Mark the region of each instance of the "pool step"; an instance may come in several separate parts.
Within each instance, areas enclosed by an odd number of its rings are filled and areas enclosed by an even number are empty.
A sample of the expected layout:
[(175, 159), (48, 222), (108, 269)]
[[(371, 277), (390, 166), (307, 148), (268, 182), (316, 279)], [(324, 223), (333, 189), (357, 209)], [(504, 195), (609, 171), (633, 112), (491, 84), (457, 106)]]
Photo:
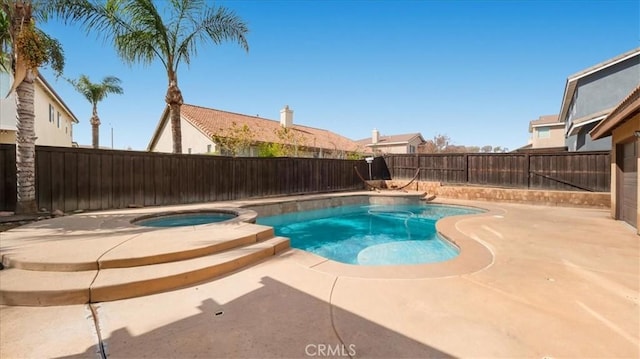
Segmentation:
[(91, 302), (101, 302), (136, 297), (171, 290), (205, 281), (250, 265), (289, 248), (289, 239), (282, 237), (274, 237), (274, 238), (247, 246), (235, 248), (222, 253), (180, 261), (157, 264), (140, 267), (118, 268), (100, 270), (96, 279), (91, 286)]
[(78, 247), (76, 243), (62, 240), (56, 240), (21, 249), (15, 253), (10, 253), (2, 257), (4, 266), (35, 271), (61, 271), (68, 272), (115, 268), (124, 268), (177, 261), (204, 256), (243, 246), (274, 237), (273, 227), (245, 223), (231, 226), (201, 226), (187, 232), (184, 228), (155, 230), (129, 236), (124, 239), (120, 237), (110, 238), (107, 235), (88, 237), (86, 241), (92, 245)]
[(81, 304), (92, 302), (109, 301), (137, 297), (176, 289), (213, 279), (220, 276), (250, 265), (289, 248), (289, 239), (282, 237), (274, 237), (248, 245), (236, 247), (224, 251), (187, 259), (145, 265), (70, 272), (52, 271), (35, 271), (16, 268), (8, 268), (0, 271), (0, 305), (43, 306)]

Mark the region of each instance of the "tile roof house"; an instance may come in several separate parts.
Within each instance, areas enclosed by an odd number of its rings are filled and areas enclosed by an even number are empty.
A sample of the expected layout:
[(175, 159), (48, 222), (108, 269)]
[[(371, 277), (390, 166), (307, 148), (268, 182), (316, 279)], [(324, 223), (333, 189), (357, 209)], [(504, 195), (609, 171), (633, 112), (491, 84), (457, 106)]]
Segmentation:
[[(220, 147), (212, 138), (215, 134), (226, 133), (235, 126), (239, 127), (247, 125), (253, 137), (253, 142), (249, 149), (239, 155), (248, 156), (258, 156), (259, 145), (272, 143), (288, 145), (295, 147), (294, 156), (301, 157), (334, 158), (347, 158), (350, 154), (367, 152), (365, 148), (347, 138), (330, 131), (301, 125), (293, 124), (293, 111), (287, 106), (280, 111), (280, 121), (273, 120), (187, 104), (183, 104), (181, 108), (181, 122), (183, 153), (220, 153)], [(168, 107), (163, 113), (147, 149), (153, 152), (172, 152), (171, 128)], [(286, 139), (278, 135), (279, 129), (288, 129), (292, 135)], [(288, 141), (296, 143), (283, 143)]]
[(360, 145), (370, 149), (375, 153), (390, 153), (399, 154), (416, 153), (419, 146), (426, 142), (420, 133), (414, 133), (395, 135), (382, 136), (377, 129), (373, 129), (371, 138), (361, 139), (356, 142)]
[[(58, 94), (42, 75), (38, 74), (34, 82), (34, 108), (35, 112), (34, 129), (36, 137), (36, 145), (50, 146), (69, 147), (73, 146), (73, 125), (79, 122), (77, 118)], [(7, 144), (12, 144), (16, 143), (17, 125), (16, 93), (14, 92), (7, 96), (12, 80), (11, 74), (0, 72), (0, 143)]]
[(640, 165), (640, 86), (638, 86), (603, 120), (589, 133), (594, 140), (610, 136), (612, 141), (611, 154), (611, 213), (613, 218), (625, 221), (636, 228), (636, 232), (640, 235), (640, 190), (638, 172)]
[(596, 140), (589, 137), (589, 132), (609, 114), (615, 107), (622, 100), (635, 88), (640, 84), (640, 47), (620, 55), (572, 75), (567, 78), (559, 116), (559, 121), (565, 125), (565, 144), (570, 151), (610, 150), (611, 146), (611, 136), (606, 136)]
[(533, 150), (540, 149), (555, 149), (564, 148), (565, 144), (564, 130), (565, 124), (558, 121), (558, 115), (544, 115), (546, 116), (541, 116), (536, 120), (530, 121), (529, 125), (530, 141), (531, 146), (527, 148)]

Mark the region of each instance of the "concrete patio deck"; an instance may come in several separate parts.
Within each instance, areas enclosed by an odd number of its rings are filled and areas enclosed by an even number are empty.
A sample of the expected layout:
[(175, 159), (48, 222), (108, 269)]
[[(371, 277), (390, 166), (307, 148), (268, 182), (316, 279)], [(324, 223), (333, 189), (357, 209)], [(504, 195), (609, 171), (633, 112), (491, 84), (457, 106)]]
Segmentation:
[[(458, 217), (438, 227), (447, 237), (466, 238), (484, 245), (494, 256), (487, 266), (470, 266), (471, 270), (437, 274), (437, 270), (414, 278), (395, 279), (355, 272), (297, 250), (288, 250), (255, 265), (212, 281), (169, 292), (122, 300), (92, 304), (45, 307), (0, 306), (0, 358), (30, 357), (96, 358), (101, 352), (112, 358), (156, 357), (257, 358), (345, 357), (414, 358), (437, 357), (640, 358), (640, 238), (628, 224), (610, 219), (608, 210), (552, 207), (467, 201), (437, 200), (444, 203), (468, 205), (489, 209), (486, 215)], [(31, 244), (39, 241), (51, 233), (44, 229), (41, 234), (34, 231)], [(0, 248), (20, 245), (3, 239)]]

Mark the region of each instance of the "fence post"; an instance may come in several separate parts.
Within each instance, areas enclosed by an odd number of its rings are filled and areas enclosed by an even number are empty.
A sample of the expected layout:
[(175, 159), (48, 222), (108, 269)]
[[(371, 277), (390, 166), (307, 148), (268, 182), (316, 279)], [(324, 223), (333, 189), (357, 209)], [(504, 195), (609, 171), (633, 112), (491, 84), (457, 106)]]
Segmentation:
[[(414, 173), (420, 169), (420, 157), (418, 153), (415, 153), (414, 158), (415, 158), (414, 163), (415, 161), (415, 168)], [(422, 177), (422, 174), (419, 174), (417, 180), (420, 181)]]
[(525, 153), (524, 163), (525, 167), (524, 169), (525, 179), (525, 184), (527, 189), (530, 188), (530, 179), (531, 175), (530, 170), (530, 157), (528, 153)]
[(463, 156), (463, 180), (465, 184), (468, 184), (468, 176), (469, 172), (468, 167), (468, 153), (465, 153)]

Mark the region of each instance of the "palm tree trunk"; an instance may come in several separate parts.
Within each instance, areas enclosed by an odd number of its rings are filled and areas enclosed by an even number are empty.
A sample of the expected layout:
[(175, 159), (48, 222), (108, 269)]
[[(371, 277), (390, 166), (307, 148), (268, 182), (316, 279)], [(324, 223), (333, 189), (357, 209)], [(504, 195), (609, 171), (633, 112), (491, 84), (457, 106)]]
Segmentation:
[(37, 212), (37, 206), (35, 188), (35, 141), (36, 139), (34, 127), (35, 116), (34, 99), (34, 85), (35, 75), (32, 70), (27, 70), (27, 74), (25, 78), (16, 89), (16, 99), (18, 119), (17, 123), (16, 146), (17, 191), (17, 196), (16, 213), (24, 214)]
[(97, 124), (93, 122), (93, 118), (91, 122), (92, 128), (92, 147), (95, 149), (99, 149), (99, 123)]
[(98, 149), (99, 147), (99, 127), (101, 123), (97, 114), (97, 107), (95, 103), (93, 106), (93, 114), (91, 118), (90, 123), (92, 126), (92, 144), (93, 148)]
[(183, 98), (180, 90), (177, 85), (177, 81), (173, 80), (170, 83), (165, 99), (170, 109), (170, 114), (173, 144), (173, 153), (182, 154), (181, 128), (180, 115), (180, 109), (183, 102)]

